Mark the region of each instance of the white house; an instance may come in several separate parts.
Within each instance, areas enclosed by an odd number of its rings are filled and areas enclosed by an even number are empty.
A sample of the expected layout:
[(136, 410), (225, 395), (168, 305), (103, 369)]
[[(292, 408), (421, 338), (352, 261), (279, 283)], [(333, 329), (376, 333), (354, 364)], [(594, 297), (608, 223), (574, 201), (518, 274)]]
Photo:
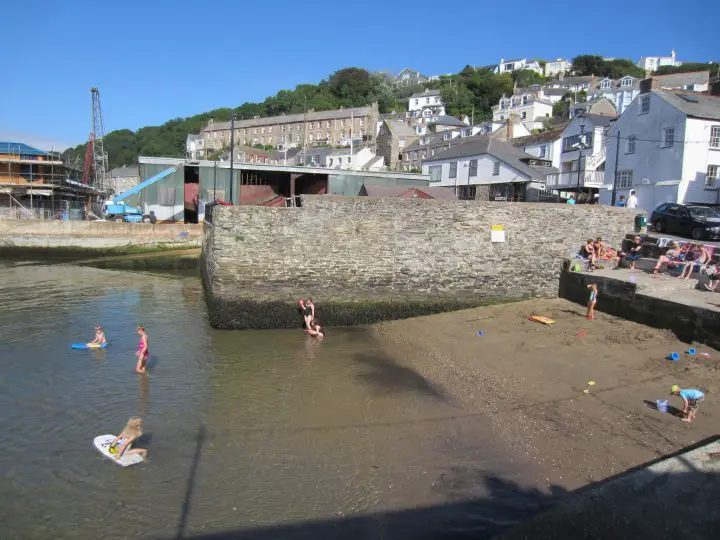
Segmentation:
[(630, 76), (626, 76), (616, 80), (609, 78), (605, 78), (598, 81), (587, 91), (589, 99), (605, 97), (611, 101), (617, 110), (618, 114), (622, 114), (639, 93), (640, 79)]
[(492, 108), (493, 114), (493, 121), (500, 122), (510, 118), (511, 116), (519, 118), (528, 130), (538, 129), (542, 129), (546, 120), (552, 116), (553, 104), (550, 100), (544, 98), (541, 91), (539, 92), (526, 91), (520, 94), (508, 97), (504, 95), (501, 98), (498, 105)]
[(584, 90), (587, 91), (594, 83), (597, 77), (591, 76), (582, 76), (566, 77), (562, 74), (560, 74), (557, 80), (549, 81), (543, 87), (545, 91), (549, 88), (560, 89), (564, 89), (568, 92), (580, 92)]
[(188, 159), (195, 160), (205, 159), (205, 143), (203, 134), (188, 134), (186, 140), (186, 156)]
[(515, 138), (510, 141), (512, 145), (526, 153), (541, 159), (550, 161), (553, 167), (560, 169), (560, 158), (562, 150), (562, 134), (565, 129), (565, 125), (533, 135)]
[(531, 70), (543, 75), (543, 70), (538, 61), (529, 61), (525, 58), (523, 58), (512, 60), (506, 60), (502, 58), (499, 63), (495, 68), (493, 73), (499, 74), (521, 70)]
[(421, 122), (425, 121), (429, 118), (436, 116), (441, 116), (445, 115), (445, 107), (441, 98), (440, 90), (427, 89), (422, 92), (411, 95), (409, 99), (408, 108), (411, 117)]
[[(718, 203), (720, 192), (720, 98), (708, 95), (659, 89), (659, 82), (654, 79), (644, 80), (640, 95), (610, 129), (606, 171), (618, 171), (614, 177), (618, 195), (628, 195), (630, 189), (636, 189), (640, 208), (651, 211), (663, 202), (700, 203)], [(610, 204), (611, 199), (612, 178), (600, 193), (600, 203)]]
[(571, 63), (567, 60), (563, 58), (558, 58), (555, 60), (546, 62), (544, 69), (544, 75), (547, 77), (551, 77), (556, 76), (569, 71), (571, 67)]
[(605, 135), (607, 130), (615, 118), (611, 116), (591, 114), (575, 116), (562, 133), (562, 143), (560, 157), (560, 173), (548, 178), (547, 186), (562, 192), (579, 191), (594, 193), (605, 184), (606, 140)]
[(405, 68), (393, 77), (393, 84), (397, 85), (410, 84), (415, 84), (427, 82), (430, 78), (422, 74), (418, 71), (409, 68)]
[(652, 72), (657, 71), (658, 68), (662, 66), (679, 66), (683, 64), (676, 59), (676, 52), (672, 48), (670, 56), (655, 56), (641, 57), (636, 64), (640, 68), (647, 72)]
[(541, 159), (524, 152), (503, 141), (495, 139), (487, 135), (478, 135), (462, 140), (448, 149), (424, 160), (422, 164), (423, 173), (430, 175), (430, 186), (449, 186), (454, 187), (460, 199), (480, 199), (518, 201), (532, 201), (555, 200), (555, 193), (545, 190), (545, 180), (548, 173), (557, 172), (551, 166), (550, 161)]

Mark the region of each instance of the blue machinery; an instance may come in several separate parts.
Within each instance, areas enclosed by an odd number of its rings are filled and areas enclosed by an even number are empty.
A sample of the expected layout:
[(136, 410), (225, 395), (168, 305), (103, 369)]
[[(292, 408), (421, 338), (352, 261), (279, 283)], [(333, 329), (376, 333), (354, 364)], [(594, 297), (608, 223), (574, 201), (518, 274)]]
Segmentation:
[(121, 194), (116, 196), (111, 200), (105, 202), (106, 220), (132, 222), (155, 223), (156, 219), (152, 211), (147, 215), (143, 215), (143, 209), (137, 207), (126, 205), (123, 201), (129, 197), (140, 193), (146, 188), (167, 177), (176, 171), (176, 167), (171, 167), (144, 181), (132, 188)]

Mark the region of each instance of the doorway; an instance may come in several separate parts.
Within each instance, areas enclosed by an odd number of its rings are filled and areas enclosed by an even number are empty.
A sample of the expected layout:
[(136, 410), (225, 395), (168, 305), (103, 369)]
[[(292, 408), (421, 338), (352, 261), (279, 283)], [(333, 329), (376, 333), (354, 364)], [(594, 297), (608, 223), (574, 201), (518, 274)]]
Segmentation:
[(199, 166), (185, 166), (184, 171), (184, 223), (198, 223), (199, 195)]

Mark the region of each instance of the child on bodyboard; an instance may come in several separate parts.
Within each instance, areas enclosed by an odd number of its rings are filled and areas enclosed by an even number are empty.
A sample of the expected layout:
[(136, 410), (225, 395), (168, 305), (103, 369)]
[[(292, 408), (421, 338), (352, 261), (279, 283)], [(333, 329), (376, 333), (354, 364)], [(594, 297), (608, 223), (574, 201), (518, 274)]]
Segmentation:
[(134, 448), (130, 447), (142, 434), (142, 419), (138, 417), (131, 417), (119, 435), (113, 440), (109, 449), (110, 453), (114, 455), (117, 460), (125, 454), (129, 455), (136, 454), (140, 455), (145, 459), (148, 453), (146, 449)]

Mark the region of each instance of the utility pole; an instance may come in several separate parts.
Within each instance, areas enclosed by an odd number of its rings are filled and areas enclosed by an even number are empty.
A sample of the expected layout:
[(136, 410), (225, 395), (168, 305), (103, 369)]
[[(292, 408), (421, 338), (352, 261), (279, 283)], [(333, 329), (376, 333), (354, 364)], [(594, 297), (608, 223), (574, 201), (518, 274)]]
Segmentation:
[(611, 206), (615, 207), (616, 203), (617, 177), (618, 165), (619, 160), (620, 136), (620, 131), (617, 132), (616, 150), (616, 154), (614, 168), (613, 186), (612, 191), (611, 202)]
[[(233, 204), (233, 195), (234, 173), (234, 129), (236, 116), (234, 112), (232, 113), (231, 119), (230, 156), (230, 182), (229, 193), (230, 203)], [(238, 198), (238, 203), (240, 203), (240, 198)]]
[(581, 118), (580, 122), (581, 130), (579, 144), (578, 143), (579, 151), (578, 165), (577, 186), (578, 194), (579, 196), (580, 182), (580, 177), (584, 146), (585, 146), (584, 140), (584, 136), (585, 122), (584, 113), (581, 113)]
[(351, 114), (350, 137), (350, 156), (351, 160), (350, 165), (351, 171), (353, 168), (353, 140), (354, 132), (353, 134), (354, 122), (354, 114), (352, 111)]
[(303, 165), (305, 165), (307, 145), (307, 95), (304, 98), (304, 111), (303, 134), (303, 160), (302, 158)]

